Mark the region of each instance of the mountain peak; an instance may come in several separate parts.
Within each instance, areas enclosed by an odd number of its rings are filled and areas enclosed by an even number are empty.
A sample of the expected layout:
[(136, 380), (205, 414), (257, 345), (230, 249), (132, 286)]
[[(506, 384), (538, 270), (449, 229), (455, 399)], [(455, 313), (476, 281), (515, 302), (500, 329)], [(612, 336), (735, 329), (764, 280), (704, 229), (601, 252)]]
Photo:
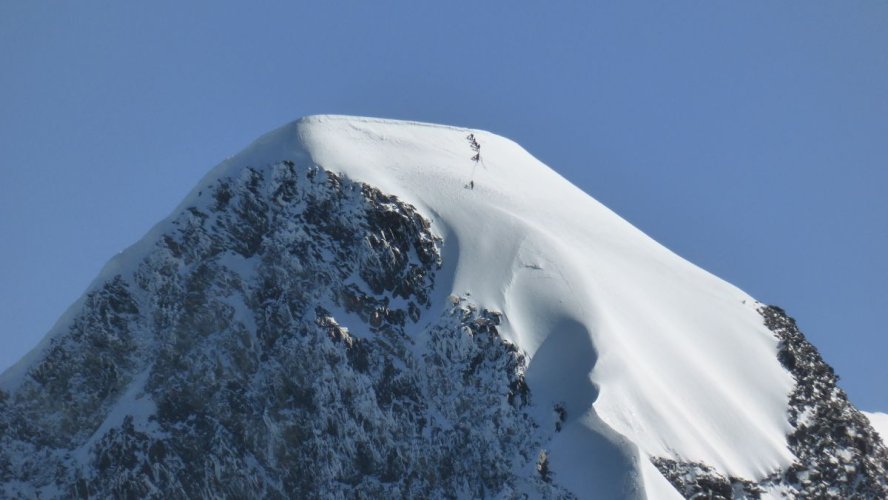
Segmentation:
[[(675, 496), (726, 491), (751, 496), (769, 492), (819, 493), (834, 485), (808, 479), (818, 474), (845, 480), (849, 493), (884, 491), (885, 448), (865, 418), (843, 398), (832, 373), (782, 310), (766, 306), (659, 245), (508, 139), (479, 130), (372, 118), (319, 115), (302, 118), (265, 135), (212, 170), (170, 216), (131, 248), (114, 258), (36, 350), (0, 378), (0, 428), (5, 429), (0, 479), (7, 495), (63, 492), (79, 495), (278, 495), (463, 496)], [(37, 465), (52, 461), (56, 476)]]

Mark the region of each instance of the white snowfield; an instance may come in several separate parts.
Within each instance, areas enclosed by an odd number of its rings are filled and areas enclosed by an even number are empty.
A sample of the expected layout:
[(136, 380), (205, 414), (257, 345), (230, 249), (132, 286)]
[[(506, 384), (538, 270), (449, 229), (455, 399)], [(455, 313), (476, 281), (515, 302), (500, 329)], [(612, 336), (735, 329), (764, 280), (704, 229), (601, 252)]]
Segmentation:
[[(219, 165), (198, 186), (175, 212), (197, 203), (198, 192), (234, 170), (288, 160), (313, 163), (406, 200), (432, 221), (433, 230), (444, 239), (444, 267), (437, 279), (436, 295), (441, 307), (449, 294), (470, 295), (472, 301), (505, 314), (501, 333), (530, 356), (527, 378), (539, 422), (554, 425), (554, 405), (561, 402), (567, 410), (567, 422), (548, 450), (556, 481), (578, 493), (594, 488), (598, 497), (608, 498), (626, 491), (628, 477), (638, 492), (653, 498), (681, 498), (650, 462), (651, 456), (703, 462), (733, 476), (756, 481), (794, 460), (784, 438), (789, 429), (785, 411), (793, 380), (777, 361), (777, 340), (763, 324), (756, 301), (742, 291), (673, 254), (559, 175), (512, 141), (484, 131), (409, 122), (337, 116), (311, 116), (279, 128)], [(96, 283), (138, 261), (165, 223), (161, 223), (143, 241), (111, 261)], [(3, 375), (2, 385), (12, 384), (39, 353), (41, 347)], [(480, 145), (481, 162), (476, 165), (467, 135), (473, 134)]]
[(863, 413), (868, 419), (873, 428), (878, 432), (883, 441), (888, 442), (888, 414), (879, 412), (864, 412)]

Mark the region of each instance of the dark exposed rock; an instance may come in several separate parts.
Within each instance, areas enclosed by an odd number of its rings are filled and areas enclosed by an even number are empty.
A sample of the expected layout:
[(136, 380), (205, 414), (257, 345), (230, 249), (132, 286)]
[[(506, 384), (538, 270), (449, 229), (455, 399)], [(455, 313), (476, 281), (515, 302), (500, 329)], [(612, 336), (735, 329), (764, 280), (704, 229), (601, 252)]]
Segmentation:
[(713, 468), (698, 462), (682, 462), (655, 456), (652, 461), (661, 472), (686, 499), (704, 499), (723, 500), (737, 498), (757, 499), (761, 497), (762, 490), (754, 483), (740, 478), (722, 475)]
[(559, 403), (554, 406), (553, 409), (556, 415), (556, 420), (555, 418), (556, 426), (556, 431), (560, 432), (565, 421), (567, 416), (567, 411), (563, 404)]
[(549, 483), (552, 481), (552, 472), (549, 466), (548, 455), (547, 451), (541, 451), (538, 457), (536, 468), (538, 473), (540, 477), (544, 482)]
[(789, 448), (799, 459), (784, 472), (768, 479), (765, 483), (785, 484), (801, 496), (825, 498), (888, 498), (888, 451), (867, 418), (849, 402), (844, 391), (837, 386), (838, 378), (831, 367), (825, 363), (814, 346), (807, 341), (794, 320), (778, 307), (765, 306), (760, 309), (766, 325), (780, 340), (778, 358), (796, 380), (796, 387), (790, 395), (788, 418), (793, 430), (788, 437)]

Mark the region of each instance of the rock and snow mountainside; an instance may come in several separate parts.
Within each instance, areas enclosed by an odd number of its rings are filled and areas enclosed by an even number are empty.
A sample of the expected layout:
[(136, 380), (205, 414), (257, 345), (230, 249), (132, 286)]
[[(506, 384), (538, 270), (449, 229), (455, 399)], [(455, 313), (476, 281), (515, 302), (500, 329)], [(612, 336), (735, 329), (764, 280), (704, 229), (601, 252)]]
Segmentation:
[(35, 350), (0, 377), (0, 496), (11, 498), (90, 497), (143, 498), (242, 497), (293, 498), (646, 498), (888, 497), (888, 451), (867, 418), (849, 403), (832, 372), (782, 309), (764, 305), (665, 249), (506, 139), (484, 132), (426, 124), (318, 115), (276, 129), (213, 170), (171, 215), (137, 244), (114, 258)]

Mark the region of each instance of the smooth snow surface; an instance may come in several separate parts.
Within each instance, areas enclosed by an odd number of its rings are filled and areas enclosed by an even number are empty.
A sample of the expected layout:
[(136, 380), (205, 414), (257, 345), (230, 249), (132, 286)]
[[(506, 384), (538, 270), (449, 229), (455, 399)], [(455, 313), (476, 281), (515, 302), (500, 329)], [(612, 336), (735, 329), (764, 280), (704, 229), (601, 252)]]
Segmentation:
[(873, 427), (879, 434), (883, 441), (883, 442), (888, 443), (888, 414), (879, 412), (862, 412), (868, 419)]
[[(756, 480), (794, 460), (785, 443), (787, 396), (794, 382), (777, 361), (775, 336), (764, 326), (755, 301), (742, 291), (678, 257), (561, 177), (512, 141), (487, 132), (419, 123), (335, 116), (315, 116), (302, 119), (271, 132), (213, 170), (176, 211), (186, 209), (217, 178), (238, 169), (282, 161), (311, 162), (394, 195), (416, 206), (444, 239), (444, 265), (435, 292), (442, 302), (448, 294), (469, 295), (476, 304), (505, 313), (502, 333), (530, 356), (527, 379), (539, 421), (554, 424), (553, 407), (557, 402), (565, 406), (568, 420), (548, 451), (557, 481), (575, 491), (595, 485), (597, 493), (643, 491), (653, 497), (670, 497), (676, 493), (648, 461), (650, 455), (704, 462), (730, 475)], [(145, 249), (138, 244), (110, 263), (97, 283), (138, 259)], [(16, 375), (39, 355), (39, 349), (4, 375), (3, 385), (15, 383)], [(467, 136), (470, 132), (479, 140), (482, 162), (476, 166)], [(635, 485), (615, 483), (631, 471)], [(164, 222), (142, 241), (151, 244)], [(601, 489), (610, 480), (612, 490)], [(466, 187), (473, 177), (474, 189)]]

